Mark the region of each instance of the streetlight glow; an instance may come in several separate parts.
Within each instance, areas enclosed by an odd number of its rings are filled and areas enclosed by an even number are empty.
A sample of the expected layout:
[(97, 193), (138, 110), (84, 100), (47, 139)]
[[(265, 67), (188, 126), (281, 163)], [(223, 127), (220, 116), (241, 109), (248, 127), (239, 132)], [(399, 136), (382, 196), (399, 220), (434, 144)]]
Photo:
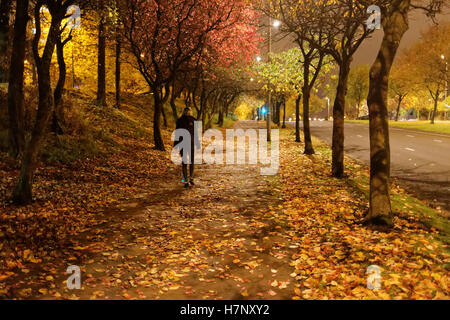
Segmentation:
[(443, 55), (441, 55), (441, 59), (444, 60), (445, 60), (445, 56)]
[(257, 62), (259, 62), (263, 59), (259, 56), (256, 57)]
[(275, 20), (273, 23), (273, 27), (277, 28), (281, 26), (281, 22), (279, 20)]

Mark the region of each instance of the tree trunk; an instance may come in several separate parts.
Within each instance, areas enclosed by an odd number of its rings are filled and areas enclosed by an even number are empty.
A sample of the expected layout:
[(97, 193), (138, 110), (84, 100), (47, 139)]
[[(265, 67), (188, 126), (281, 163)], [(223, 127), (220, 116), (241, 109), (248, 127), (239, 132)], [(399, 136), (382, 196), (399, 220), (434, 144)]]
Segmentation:
[(71, 35), (63, 42), (61, 41), (61, 37), (59, 34), (56, 45), (57, 55), (57, 59), (59, 70), (59, 76), (57, 84), (54, 91), (54, 106), (52, 125), (52, 132), (58, 134), (62, 134), (63, 132), (62, 128), (59, 122), (58, 116), (63, 112), (60, 110), (63, 90), (65, 85), (66, 77), (66, 64), (64, 58), (64, 45), (71, 39)]
[(276, 104), (275, 102), (275, 108), (276, 108), (275, 112), (276, 120), (275, 122), (279, 127), (281, 123), (281, 102), (277, 102)]
[(161, 95), (161, 90), (158, 88), (153, 88), (154, 106), (154, 117), (153, 122), (154, 126), (153, 130), (154, 138), (155, 150), (165, 151), (164, 143), (162, 137), (160, 127), (162, 109), (163, 105)]
[(439, 95), (439, 88), (436, 92), (435, 98), (434, 96), (433, 98), (434, 102), (434, 106), (433, 111), (431, 117), (431, 124), (435, 124), (435, 119), (437, 112), (438, 103)]
[(300, 103), (303, 95), (299, 94), (296, 100), (296, 142), (301, 142), (300, 131)]
[(309, 75), (310, 77), (310, 61), (307, 59), (305, 59), (304, 66), (304, 74), (303, 97), (303, 126), (305, 146), (304, 154), (311, 155), (315, 153), (312, 144), (310, 129), (309, 111), (310, 93), (311, 89)]
[(100, 105), (106, 106), (106, 46), (105, 23), (105, 19), (102, 12), (98, 27), (98, 62), (97, 95), (97, 100)]
[(36, 117), (30, 140), (27, 144), (25, 150), (22, 160), (22, 164), (19, 179), (13, 194), (13, 201), (17, 204), (29, 204), (32, 200), (32, 185), (33, 177), (37, 164), (39, 151), (44, 140), (47, 126), (54, 107), (53, 98), (51, 87), (50, 71), (51, 61), (59, 33), (61, 22), (68, 7), (63, 7), (54, 10), (46, 42), (45, 48), (41, 58), (39, 54), (39, 40), (41, 35), (40, 18), (40, 12), (41, 6), (35, 6), (34, 15), (36, 23), (36, 33), (33, 42), (33, 54), (36, 62), (38, 73), (38, 81), (39, 97), (38, 108)]
[(17, 2), (16, 15), (14, 27), (14, 35), (10, 66), (8, 97), (8, 103), (9, 123), (8, 134), (9, 154), (12, 156), (17, 158), (23, 151), (25, 146), (25, 137), (23, 125), (24, 123), (24, 110), (23, 103), (24, 95), (23, 91), (24, 71), (24, 63), (26, 40), (26, 27), (28, 20), (28, 12), (29, 0), (21, 0)]
[(163, 120), (163, 125), (166, 129), (168, 126), (167, 120), (164, 107), (164, 102), (161, 107), (161, 111)]
[(286, 128), (286, 101), (283, 101), (283, 123), (282, 128)]
[(175, 123), (178, 119), (178, 117), (176, 105), (176, 98), (180, 95), (176, 93), (180, 92), (181, 94), (181, 90), (177, 92), (175, 86), (175, 81), (173, 81), (172, 86), (172, 88), (170, 100), (170, 104), (174, 120), (175, 120)]
[(347, 88), (348, 77), (350, 70), (350, 59), (344, 58), (340, 66), (338, 83), (335, 101), (333, 108), (333, 127), (332, 150), (332, 177), (342, 178), (344, 175), (344, 126), (345, 104), (345, 99)]
[(221, 104), (221, 108), (220, 106), (219, 110), (218, 123), (219, 127), (223, 127), (224, 121), (224, 108)]
[(121, 41), (119, 33), (117, 32), (116, 36), (115, 59), (115, 92), (116, 108), (119, 109), (121, 108), (121, 61), (120, 63), (121, 55)]
[(309, 155), (311, 155), (315, 153), (312, 143), (310, 129), (309, 111), (310, 89), (308, 86), (305, 86), (303, 92), (303, 129), (304, 133), (305, 149), (304, 154)]
[(366, 221), (371, 224), (393, 227), (393, 217), (390, 199), (390, 162), (389, 119), (387, 106), (388, 88), (388, 81), (391, 68), (401, 40), (408, 27), (408, 14), (410, 7), (410, 0), (397, 0), (391, 2), (390, 15), (387, 15), (383, 21), (384, 37), (377, 57), (371, 68), (370, 75), (370, 82), (368, 100), (370, 124), (370, 194), (369, 198), (370, 206)]
[(402, 96), (399, 95), (398, 99), (398, 103), (396, 111), (395, 121), (398, 122), (399, 118), (400, 109), (402, 100)]
[(6, 59), (7, 55), (8, 41), (10, 17), (11, 8), (12, 0), (1, 0), (0, 5), (0, 83), (6, 82), (8, 81), (8, 77), (7, 62), (3, 60)]

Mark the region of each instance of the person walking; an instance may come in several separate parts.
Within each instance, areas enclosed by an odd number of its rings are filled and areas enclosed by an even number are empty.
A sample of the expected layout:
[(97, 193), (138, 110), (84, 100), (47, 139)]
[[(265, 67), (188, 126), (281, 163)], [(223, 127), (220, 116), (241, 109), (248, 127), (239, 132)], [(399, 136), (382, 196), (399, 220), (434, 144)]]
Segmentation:
[[(192, 115), (192, 110), (190, 107), (186, 107), (183, 112), (182, 116), (177, 120), (176, 125), (176, 129), (184, 129), (188, 131), (191, 137), (190, 142), (190, 150), (184, 150), (182, 147), (180, 150), (180, 154), (182, 158), (182, 170), (184, 187), (188, 189), (189, 185), (194, 186), (194, 168), (195, 150), (195, 146), (200, 150), (200, 142), (197, 135), (195, 133), (195, 123), (197, 120)], [(174, 142), (174, 147), (176, 147), (183, 141), (183, 137), (180, 137), (179, 140)], [(189, 178), (188, 175), (188, 163), (189, 165)]]

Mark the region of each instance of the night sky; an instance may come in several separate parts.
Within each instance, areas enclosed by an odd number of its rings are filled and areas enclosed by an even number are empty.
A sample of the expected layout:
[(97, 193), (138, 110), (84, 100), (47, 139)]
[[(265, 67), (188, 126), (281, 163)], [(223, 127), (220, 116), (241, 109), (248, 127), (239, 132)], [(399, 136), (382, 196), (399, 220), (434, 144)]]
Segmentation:
[[(410, 13), (410, 24), (409, 29), (402, 40), (399, 53), (421, 39), (422, 33), (426, 31), (433, 23), (431, 19), (427, 17), (422, 11), (416, 10)], [(354, 56), (353, 65), (363, 64), (367, 64), (371, 65), (374, 61), (378, 52), (383, 36), (382, 30), (378, 30), (373, 33), (371, 38), (366, 40)], [(286, 37), (280, 40), (280, 35), (274, 32), (273, 47), (273, 51), (278, 52), (287, 50), (296, 45), (290, 38)], [(446, 14), (442, 14), (436, 17), (436, 21), (450, 21), (450, 10), (446, 10)], [(267, 41), (261, 49), (261, 57), (266, 60), (267, 48)], [(267, 39), (267, 26), (261, 29), (261, 35)], [(266, 25), (268, 21), (264, 21)]]

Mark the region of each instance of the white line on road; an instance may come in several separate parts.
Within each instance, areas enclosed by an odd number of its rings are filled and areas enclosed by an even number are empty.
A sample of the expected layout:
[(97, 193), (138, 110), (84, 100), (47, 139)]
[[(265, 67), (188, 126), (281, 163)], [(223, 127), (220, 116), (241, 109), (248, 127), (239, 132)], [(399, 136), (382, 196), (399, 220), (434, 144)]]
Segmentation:
[(442, 140), (432, 140), (435, 142), (442, 143)]
[(411, 135), (407, 135), (407, 137), (414, 138), (416, 136)]
[(357, 135), (357, 137), (362, 138), (364, 137), (361, 135)]
[(404, 148), (407, 150), (413, 152), (415, 152), (415, 150), (410, 148)]

